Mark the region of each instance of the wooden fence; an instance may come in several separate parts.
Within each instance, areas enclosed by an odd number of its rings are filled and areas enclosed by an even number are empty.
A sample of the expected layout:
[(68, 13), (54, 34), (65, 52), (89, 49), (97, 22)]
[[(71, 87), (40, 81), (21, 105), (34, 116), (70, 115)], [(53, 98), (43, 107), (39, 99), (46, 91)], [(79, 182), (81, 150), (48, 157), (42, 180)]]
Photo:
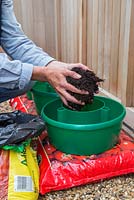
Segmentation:
[(50, 54), (59, 60), (67, 62), (81, 62), (89, 66), (96, 72), (98, 76), (105, 79), (105, 81), (102, 88), (119, 98), (127, 106), (134, 106), (134, 0), (60, 0), (14, 0), (15, 11), (18, 19), (21, 23), (26, 34), (38, 45)]

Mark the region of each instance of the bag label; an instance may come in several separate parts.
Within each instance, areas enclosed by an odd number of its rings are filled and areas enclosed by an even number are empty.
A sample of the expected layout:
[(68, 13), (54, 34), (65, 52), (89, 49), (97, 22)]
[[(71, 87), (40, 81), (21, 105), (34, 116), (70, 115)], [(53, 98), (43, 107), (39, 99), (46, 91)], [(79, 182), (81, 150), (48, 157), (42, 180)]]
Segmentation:
[(33, 192), (33, 184), (32, 177), (30, 176), (15, 176), (14, 179), (14, 188), (15, 192)]

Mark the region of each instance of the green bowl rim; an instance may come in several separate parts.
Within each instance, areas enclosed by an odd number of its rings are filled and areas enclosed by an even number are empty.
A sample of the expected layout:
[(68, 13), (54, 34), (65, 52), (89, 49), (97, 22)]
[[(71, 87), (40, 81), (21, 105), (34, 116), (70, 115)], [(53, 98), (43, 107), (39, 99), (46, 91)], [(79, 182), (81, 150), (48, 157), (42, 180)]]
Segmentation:
[[(35, 94), (42, 96), (42, 95), (46, 94), (45, 95), (53, 96), (56, 97), (54, 96), (58, 97), (58, 94), (55, 92), (51, 93), (53, 92), (43, 92), (37, 91), (33, 90), (35, 91), (32, 90), (30, 91), (34, 94), (32, 95), (37, 95)], [(36, 91), (36, 94), (35, 93)]]
[(120, 122), (121, 124), (122, 122), (122, 121), (126, 114), (126, 110), (124, 106), (120, 103), (119, 102), (109, 98), (101, 96), (96, 96), (97, 98), (108, 99), (109, 99), (117, 103), (122, 107), (123, 111), (119, 116), (112, 120), (110, 120), (108, 121), (95, 124), (86, 124), (82, 125), (74, 124), (66, 124), (62, 122), (54, 121), (56, 120), (51, 119), (45, 115), (44, 110), (46, 106), (50, 103), (54, 102), (55, 101), (59, 99), (53, 100), (50, 102), (48, 102), (45, 106), (44, 105), (41, 111), (41, 115), (43, 119), (44, 119), (46, 123), (50, 123), (49, 124), (63, 129), (78, 130), (92, 130), (101, 129), (112, 126)]
[[(56, 97), (60, 96), (55, 92), (57, 91), (53, 92), (49, 92), (41, 91), (37, 88), (35, 87), (37, 86), (39, 86), (37, 85), (41, 83), (37, 81), (36, 83), (35, 81), (35, 83), (31, 89), (30, 91), (34, 94), (32, 95), (37, 95), (35, 94), (40, 95), (41, 95), (41, 96), (45, 94), (45, 95), (54, 96), (58, 96)], [(46, 82), (42, 82), (42, 84), (45, 83), (48, 85), (50, 84)]]
[(44, 92), (46, 91), (42, 92), (32, 88), (31, 91), (33, 94), (34, 95), (40, 95), (41, 96), (45, 94), (46, 95), (53, 96), (56, 97), (54, 96), (58, 97), (59, 95), (55, 92)]

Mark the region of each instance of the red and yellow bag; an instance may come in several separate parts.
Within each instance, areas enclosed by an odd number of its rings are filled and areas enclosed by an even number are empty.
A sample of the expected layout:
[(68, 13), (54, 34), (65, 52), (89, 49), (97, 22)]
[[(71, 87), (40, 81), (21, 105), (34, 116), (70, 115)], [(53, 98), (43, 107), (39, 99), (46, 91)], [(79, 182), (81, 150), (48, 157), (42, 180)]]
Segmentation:
[(39, 171), (36, 156), (36, 151), (35, 151), (29, 146), (28, 145), (22, 153), (18, 153), (14, 151), (10, 150), (11, 151), (0, 150), (0, 199), (3, 200), (30, 200), (34, 200), (38, 199), (39, 191)]

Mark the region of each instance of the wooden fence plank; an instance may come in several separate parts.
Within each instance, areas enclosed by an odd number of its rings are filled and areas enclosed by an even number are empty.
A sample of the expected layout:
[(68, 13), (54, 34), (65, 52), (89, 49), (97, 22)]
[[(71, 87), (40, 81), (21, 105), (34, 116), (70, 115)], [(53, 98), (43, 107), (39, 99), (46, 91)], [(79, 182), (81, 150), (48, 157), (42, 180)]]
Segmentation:
[(131, 11), (130, 32), (129, 43), (128, 60), (128, 74), (127, 81), (126, 98), (126, 105), (133, 106), (134, 106), (134, 11), (133, 13), (134, 9), (134, 0), (132, 2)]
[(87, 0), (87, 64), (90, 68), (94, 67), (92, 65), (92, 40), (93, 34), (92, 32), (93, 28), (93, 24), (92, 26), (93, 22), (93, 0)]
[(119, 42), (120, 26), (120, 18), (121, 6), (121, 2), (120, 0), (116, 1), (113, 0), (112, 18), (112, 27), (111, 50), (111, 59), (110, 76), (110, 90), (109, 90), (112, 94), (116, 96), (117, 94), (117, 87), (118, 73), (118, 69), (119, 53)]
[(33, 2), (32, 0), (26, 1), (28, 0), (21, 0), (20, 3), (22, 10), (22, 22), (23, 28), (26, 34), (29, 38), (33, 40), (34, 39), (34, 35), (33, 24), (34, 24), (33, 17)]
[(123, 103), (126, 104), (126, 92), (127, 88), (128, 70), (128, 59), (129, 45), (130, 27), (131, 3), (133, 1), (129, 0), (128, 1), (122, 0), (121, 3), (121, 20), (120, 33), (119, 50), (119, 64), (118, 71), (119, 69), (118, 78), (118, 94), (119, 98), (121, 98)]
[(93, 16), (92, 29), (92, 65), (93, 69), (95, 72), (95, 73), (97, 72), (98, 64), (98, 6), (99, 0), (94, 0), (93, 3), (93, 14), (92, 12)]
[(104, 86), (103, 84), (104, 89), (105, 89), (109, 91), (110, 85), (110, 76), (111, 60), (111, 48), (112, 32), (112, 5), (113, 1), (110, 0), (110, 1), (105, 0), (105, 32), (104, 49), (104, 69), (103, 78), (105, 79)]
[(105, 2), (106, 1), (102, 0), (100, 2), (99, 0), (99, 5), (98, 5), (99, 7), (98, 14), (99, 12), (98, 17), (98, 60), (97, 75), (102, 78), (103, 78), (104, 62), (104, 39), (105, 33), (104, 35), (105, 31)]
[(61, 0), (54, 0), (54, 5), (55, 11), (54, 9), (55, 15), (55, 23), (54, 21), (55, 25), (55, 38), (56, 42), (55, 40), (56, 50), (56, 59), (60, 61), (61, 61)]
[(78, 62), (79, 60), (79, 30), (80, 20), (79, 16), (81, 11), (81, 6), (80, 8), (81, 2), (81, 0), (65, 0), (61, 1), (61, 59), (66, 62)]
[(78, 40), (81, 42), (81, 49), (79, 45), (79, 50), (81, 53), (81, 57), (79, 61), (80, 62), (86, 65), (87, 65), (87, 0), (85, 1), (86, 0), (82, 0), (81, 11), (81, 19), (80, 23), (82, 24), (81, 27), (82, 27), (81, 30), (81, 39)]

